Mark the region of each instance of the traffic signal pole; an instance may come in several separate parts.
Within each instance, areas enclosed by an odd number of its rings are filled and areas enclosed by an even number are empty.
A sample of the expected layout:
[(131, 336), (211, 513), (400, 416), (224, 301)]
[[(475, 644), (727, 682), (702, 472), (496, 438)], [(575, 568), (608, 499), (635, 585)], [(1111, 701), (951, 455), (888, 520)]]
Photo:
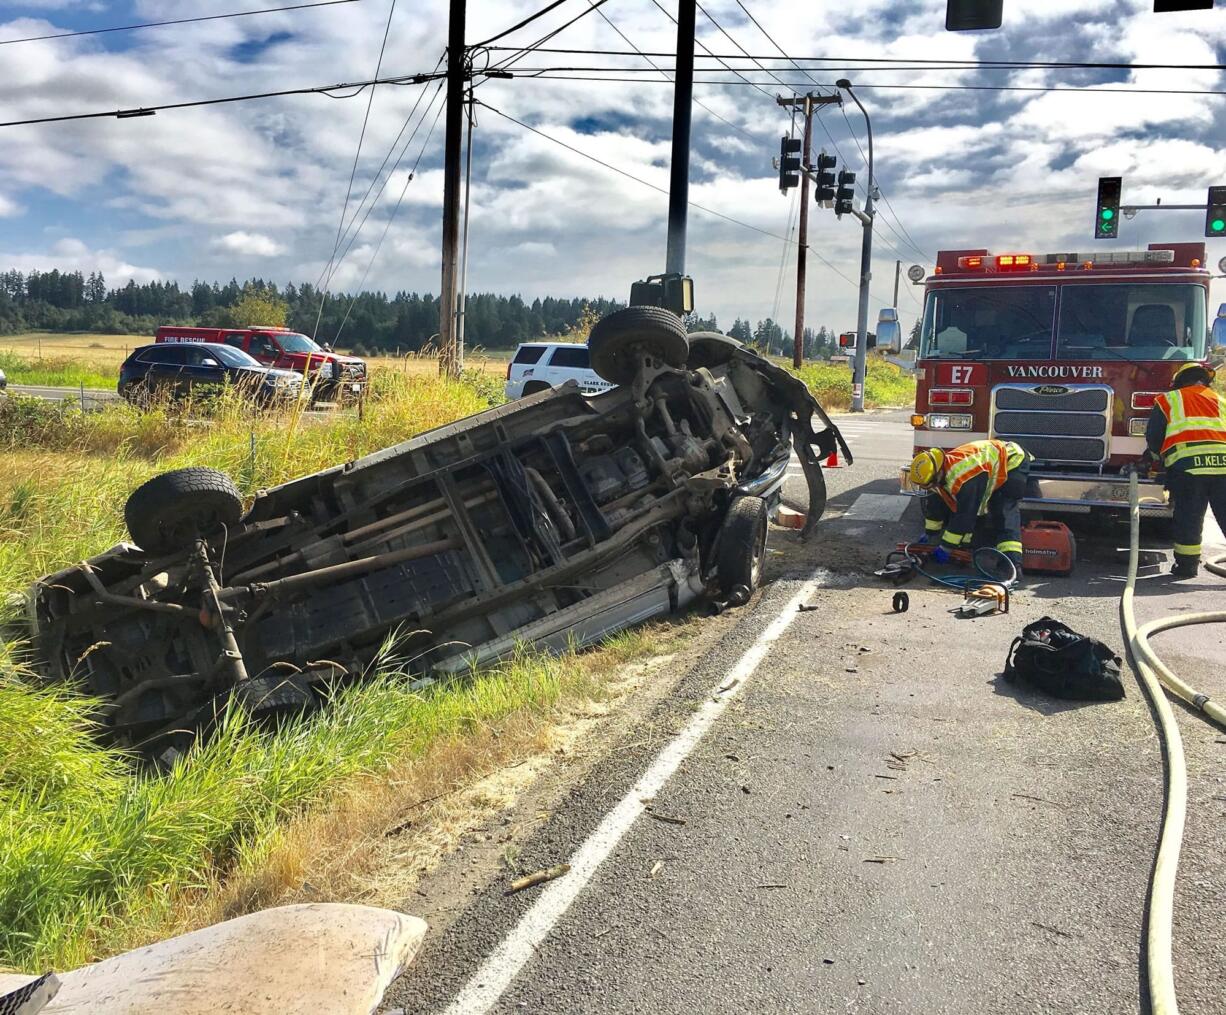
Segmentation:
[(865, 410), (864, 392), (866, 371), (867, 337), (867, 323), (871, 276), (872, 241), (873, 237), (875, 187), (873, 138), (869, 114), (853, 91), (850, 81), (841, 78), (837, 84), (846, 91), (860, 109), (866, 120), (868, 155), (868, 179), (863, 211), (852, 211), (862, 224), (863, 232), (860, 272), (856, 346), (853, 379), (851, 412), (861, 412)]
[[(784, 107), (801, 107), (804, 115), (804, 129), (799, 177), (800, 189), (800, 206), (798, 232), (797, 275), (793, 351), (793, 367), (798, 368), (803, 364), (803, 336), (805, 316), (806, 273), (807, 265), (809, 201), (809, 187), (814, 167), (812, 161), (812, 120), (816, 106), (839, 102), (839, 96), (823, 96), (810, 93), (804, 96), (777, 97), (777, 104)], [(781, 166), (781, 186), (787, 173), (787, 167)]]
[(803, 333), (805, 316), (806, 266), (808, 224), (809, 172), (811, 168), (811, 151), (813, 106), (811, 94), (804, 97), (804, 108), (805, 123), (802, 153), (802, 169), (800, 185), (796, 292), (793, 351), (793, 367), (800, 368), (803, 362)]

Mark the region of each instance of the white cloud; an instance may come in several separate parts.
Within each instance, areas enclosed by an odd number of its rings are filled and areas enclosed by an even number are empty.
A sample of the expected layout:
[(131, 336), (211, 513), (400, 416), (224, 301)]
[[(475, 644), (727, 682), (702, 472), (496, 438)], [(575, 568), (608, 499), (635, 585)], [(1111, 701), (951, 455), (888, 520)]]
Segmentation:
[(155, 281), (163, 276), (156, 268), (140, 266), (130, 263), (114, 251), (107, 249), (92, 249), (78, 238), (63, 238), (52, 244), (46, 252), (38, 253), (6, 251), (0, 251), (0, 260), (6, 267), (24, 271), (77, 270), (86, 274), (100, 270), (111, 284), (123, 282), (130, 278), (138, 282)]
[[(227, 278), (246, 270), (287, 281), (314, 281), (331, 254), (367, 96), (343, 100), (309, 96), (164, 112), (152, 117), (8, 128), (0, 152), (0, 216), (6, 216), (3, 267), (103, 269), (109, 277)], [(1123, 87), (1224, 89), (1226, 76), (1212, 71), (1099, 74), (1054, 69), (1001, 72), (875, 70), (832, 62), (811, 73), (819, 83), (850, 75), (873, 117), (879, 178), (905, 228), (930, 255), (938, 247), (1021, 245), (1054, 250), (1084, 240), (1097, 175), (1123, 174), (1126, 200), (1191, 203), (1226, 163), (1226, 104), (1221, 96), (892, 90), (872, 84), (1008, 83), (1041, 87), (1125, 78)], [(6, 46), (0, 102), (7, 120), (130, 107), (370, 77), (387, 10), (384, 4), (356, 4), (129, 33)], [(490, 109), (477, 109), (469, 279), (475, 289), (539, 295), (627, 295), (631, 281), (663, 268), (667, 196), (506, 121)], [(1080, 59), (1217, 64), (1226, 33), (1221, 11), (1153, 16), (1147, 0), (1041, 0), (1008, 4), (1001, 33), (945, 34), (943, 0), (866, 0), (853, 11), (783, 0), (749, 5), (766, 30), (794, 55), (836, 57)], [(691, 198), (773, 236), (693, 211), (688, 248), (702, 311), (789, 320), (795, 247), (775, 238), (788, 230), (790, 200), (779, 197), (770, 163), (791, 116), (772, 102), (781, 86), (770, 80), (765, 91), (700, 83), (695, 90)], [(481, 83), (482, 101), (658, 188), (667, 189), (672, 90), (645, 72), (640, 83), (519, 79)], [(333, 285), (438, 291), (442, 123), (427, 137), (435, 105), (344, 258)], [(817, 253), (854, 278), (861, 234), (856, 221), (811, 208), (810, 317), (838, 328), (855, 319), (855, 290), (821, 263)], [(447, 0), (421, 0), (398, 9), (384, 60), (384, 73), (429, 70), (445, 45)], [(348, 212), (366, 216), (363, 194), (419, 95), (436, 96), (434, 83), (377, 91)], [(675, 26), (648, 0), (619, 0), (600, 9), (642, 50), (668, 53), (675, 44)], [(0, 39), (63, 30), (78, 0), (0, 1)], [(824, 112), (814, 137), (866, 180), (853, 132), (864, 143), (863, 118), (852, 103)], [(540, 0), (472, 0), (468, 37), (484, 39), (540, 7)], [(884, 205), (874, 251), (874, 295), (888, 297), (895, 256), (916, 257), (884, 222), (894, 217)], [(578, 48), (627, 49), (597, 13), (577, 20), (555, 44)], [(715, 0), (708, 8), (750, 53), (774, 50), (732, 0)], [(1138, 239), (1198, 236), (1196, 215), (1130, 223)], [(642, 58), (535, 53), (515, 69), (575, 63), (647, 67)], [(575, 16), (564, 6), (505, 41), (528, 42)], [(181, 16), (182, 0), (140, 0), (141, 19)], [(233, 49), (278, 32), (292, 37), (244, 62)], [(699, 38), (718, 53), (733, 45), (700, 16)], [(45, 12), (45, 19), (4, 15), (12, 7)], [(778, 60), (782, 80), (808, 82)], [(416, 179), (403, 183), (424, 142)]]
[(265, 234), (255, 233), (240, 230), (226, 234), (214, 240), (214, 248), (241, 256), (257, 258), (273, 257), (284, 253), (286, 247)]

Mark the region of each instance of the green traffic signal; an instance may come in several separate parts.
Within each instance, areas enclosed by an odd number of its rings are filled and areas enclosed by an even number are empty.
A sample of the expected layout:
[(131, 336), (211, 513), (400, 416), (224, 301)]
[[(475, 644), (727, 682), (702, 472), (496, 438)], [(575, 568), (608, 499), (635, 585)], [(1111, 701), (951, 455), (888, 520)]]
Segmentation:
[(1112, 220), (1115, 214), (1112, 208), (1103, 208), (1100, 212), (1100, 217), (1105, 220)]
[(1221, 233), (1226, 232), (1226, 220), (1219, 218), (1211, 220), (1210, 227), (1211, 231), (1215, 233)]

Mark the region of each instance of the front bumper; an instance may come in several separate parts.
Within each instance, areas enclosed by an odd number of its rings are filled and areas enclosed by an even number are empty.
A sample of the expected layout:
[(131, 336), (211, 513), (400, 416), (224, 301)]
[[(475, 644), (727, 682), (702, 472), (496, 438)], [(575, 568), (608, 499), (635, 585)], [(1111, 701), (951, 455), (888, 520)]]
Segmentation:
[[(1069, 513), (1087, 513), (1094, 508), (1127, 510), (1129, 506), (1129, 482), (1125, 475), (1093, 475), (1062, 473), (1037, 473), (1032, 470), (1022, 508)], [(1148, 517), (1171, 517), (1171, 511), (1163, 485), (1155, 480), (1141, 479), (1140, 484), (1140, 507), (1142, 514)], [(909, 496), (922, 496), (927, 492), (911, 484), (907, 467), (900, 468), (900, 492)]]

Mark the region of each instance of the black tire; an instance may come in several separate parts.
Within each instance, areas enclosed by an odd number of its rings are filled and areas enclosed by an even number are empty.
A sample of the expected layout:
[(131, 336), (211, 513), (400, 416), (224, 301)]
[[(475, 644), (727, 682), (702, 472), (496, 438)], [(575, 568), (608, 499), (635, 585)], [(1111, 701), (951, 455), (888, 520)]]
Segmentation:
[(551, 385), (542, 381), (529, 381), (524, 386), (522, 396), (526, 396), (550, 389)]
[(692, 370), (722, 366), (730, 361), (737, 351), (745, 348), (740, 341), (718, 332), (695, 332), (688, 335), (689, 351), (686, 366)]
[(766, 504), (760, 497), (744, 496), (734, 501), (726, 515), (720, 531), (717, 555), (717, 576), (721, 592), (727, 596), (740, 585), (751, 591), (757, 587), (761, 580), (766, 548), (768, 515)]
[(614, 312), (601, 319), (592, 329), (588, 343), (592, 369), (603, 379), (613, 384), (621, 385), (630, 383), (637, 372), (639, 357), (643, 353), (669, 366), (680, 368), (685, 367), (689, 348), (684, 326), (677, 315), (663, 308), (648, 306), (630, 306)]
[(235, 687), (232, 694), (252, 718), (261, 723), (275, 723), (313, 709), (317, 703), (309, 684), (301, 677), (294, 675), (274, 675), (251, 678)]
[(202, 467), (190, 467), (165, 473), (155, 477), (136, 489), (125, 504), (125, 522), (133, 541), (147, 553), (161, 554), (187, 549), (197, 537), (212, 535), (223, 527), (236, 525), (242, 517), (242, 498), (231, 479), (220, 471)]

